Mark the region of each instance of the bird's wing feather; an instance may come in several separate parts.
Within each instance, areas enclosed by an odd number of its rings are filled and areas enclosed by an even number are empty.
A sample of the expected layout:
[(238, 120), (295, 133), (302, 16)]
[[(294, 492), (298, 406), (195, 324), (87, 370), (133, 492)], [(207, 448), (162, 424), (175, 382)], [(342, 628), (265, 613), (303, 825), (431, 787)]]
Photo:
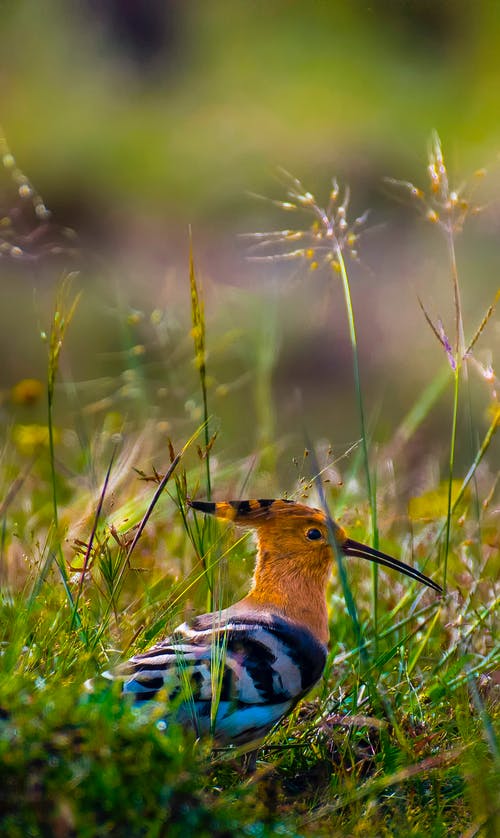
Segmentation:
[(123, 692), (134, 694), (136, 700), (143, 701), (154, 697), (163, 688), (172, 699), (189, 683), (191, 693), (189, 697), (197, 701), (211, 701), (218, 682), (220, 701), (251, 705), (278, 704), (291, 700), (295, 701), (318, 680), (323, 669), (326, 651), (309, 633), (288, 624), (280, 618), (257, 619), (254, 614), (222, 621), (216, 612), (196, 619), (192, 626), (183, 624), (177, 628), (173, 635), (145, 652), (135, 656), (116, 670), (113, 676), (123, 680)]

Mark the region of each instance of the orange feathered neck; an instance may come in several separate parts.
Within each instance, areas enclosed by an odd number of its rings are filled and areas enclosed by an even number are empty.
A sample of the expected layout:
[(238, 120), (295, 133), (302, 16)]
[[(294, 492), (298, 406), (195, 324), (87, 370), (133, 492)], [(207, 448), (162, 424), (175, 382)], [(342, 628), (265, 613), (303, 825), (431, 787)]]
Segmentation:
[[(332, 565), (333, 555), (328, 539), (328, 528), (326, 516), (322, 511), (283, 499), (262, 499), (256, 500), (222, 502), (216, 503), (192, 502), (193, 508), (213, 514), (241, 526), (250, 527), (256, 531), (258, 548), (252, 587), (246, 597), (234, 606), (236, 610), (243, 608), (274, 612), (307, 627), (321, 642), (326, 643), (328, 639), (328, 620), (326, 600), (326, 589)], [(309, 540), (305, 534), (314, 528), (321, 533), (321, 540)], [(344, 531), (337, 527), (336, 535), (340, 545), (346, 537)]]

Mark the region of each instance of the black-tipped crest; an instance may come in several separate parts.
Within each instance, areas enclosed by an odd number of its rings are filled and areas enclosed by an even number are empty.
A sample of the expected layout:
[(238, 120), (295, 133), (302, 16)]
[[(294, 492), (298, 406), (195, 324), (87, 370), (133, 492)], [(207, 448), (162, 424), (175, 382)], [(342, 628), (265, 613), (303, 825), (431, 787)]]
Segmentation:
[(251, 505), (249, 500), (243, 500), (241, 501), (229, 501), (230, 506), (234, 509), (237, 515), (248, 515), (251, 511)]
[(221, 518), (244, 524), (248, 521), (249, 526), (260, 519), (268, 518), (284, 511), (290, 512), (290, 507), (294, 507), (298, 511), (308, 509), (288, 499), (263, 499), (235, 500), (216, 502), (194, 501), (188, 500), (189, 506), (197, 511), (215, 515)]
[(188, 500), (187, 502), (190, 507), (197, 511), (203, 512), (209, 514), (215, 514), (216, 504), (213, 502), (196, 501)]

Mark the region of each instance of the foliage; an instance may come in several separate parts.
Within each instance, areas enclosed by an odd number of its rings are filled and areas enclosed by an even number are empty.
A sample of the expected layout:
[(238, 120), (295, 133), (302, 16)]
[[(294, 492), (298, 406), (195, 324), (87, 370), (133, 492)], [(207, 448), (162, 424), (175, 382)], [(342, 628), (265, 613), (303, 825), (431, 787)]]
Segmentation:
[[(325, 499), (353, 537), (384, 539), (384, 547), (444, 581), (448, 591), (445, 600), (385, 573), (371, 579), (360, 564), (344, 564), (330, 592), (331, 649), (323, 683), (262, 744), (254, 773), (247, 773), (239, 751), (217, 752), (162, 718), (161, 707), (139, 714), (111, 690), (88, 695), (84, 679), (166, 635), (187, 612), (222, 607), (238, 596), (251, 574), (251, 543), (187, 514), (186, 496), (268, 496), (281, 494), (278, 475), (271, 469), (284, 445), (273, 419), (271, 377), (282, 323), (276, 309), (256, 313), (251, 323), (257, 336), (250, 350), (231, 332), (250, 368), (257, 416), (263, 417), (266, 455), (257, 449), (254, 459), (231, 457), (228, 430), (222, 447), (211, 405), (224, 385), (227, 398), (241, 399), (212, 375), (213, 348), (226, 355), (226, 333), (212, 334), (206, 323), (204, 303), (191, 252), (186, 288), (193, 320), (178, 331), (160, 312), (150, 316), (148, 327), (158, 336), (159, 362), (146, 367), (136, 334), (145, 325), (137, 311), (126, 316), (127, 368), (114, 384), (114, 395), (82, 404), (75, 382), (65, 375), (66, 406), (56, 417), (66, 342), (79, 317), (67, 278), (63, 279), (49, 333), (47, 424), (26, 421), (45, 388), (27, 379), (12, 390), (0, 462), (1, 520), (0, 827), (3, 835), (186, 835), (324, 835), (493, 836), (499, 833), (498, 651), (498, 475), (489, 464), (500, 416), (497, 375), (476, 356), (477, 343), (484, 338), (496, 302), (485, 300), (485, 315), (467, 338), (455, 241), (462, 233), (470, 205), (449, 186), (440, 141), (434, 137), (430, 154), (430, 204), (423, 190), (403, 182), (403, 189), (445, 239), (451, 285), (453, 336), (422, 302), (431, 340), (437, 338), (449, 371), (433, 375), (385, 446), (376, 444), (363, 395), (363, 369), (357, 346), (362, 330), (350, 292), (349, 264), (362, 242), (363, 224), (346, 222), (347, 205), (335, 186), (326, 209), (294, 178), (281, 207), (288, 212), (305, 213), (308, 223), (256, 239), (270, 248), (265, 258), (299, 257), (311, 268), (310, 283), (324, 270), (333, 289), (340, 280), (347, 315), (361, 443), (341, 459), (310, 435), (306, 418), (290, 496)], [(450, 381), (453, 390), (448, 455), (421, 492), (416, 479), (407, 516), (402, 520), (391, 470), (407, 445), (414, 444)], [(478, 379), (488, 420), (479, 429), (471, 405), (471, 377)], [(170, 395), (170, 413), (146, 401), (158, 374)], [(467, 467), (459, 472), (455, 453), (460, 441)]]
[[(111, 693), (82, 700), (78, 681), (43, 684), (20, 678), (11, 680), (10, 689), (16, 683), (16, 694), (9, 695), (9, 711), (5, 712), (0, 728), (0, 760), (1, 770), (0, 814), (3, 834), (7, 836), (36, 835), (163, 835), (182, 836), (191, 829), (201, 836), (229, 836), (236, 830), (252, 836), (260, 827), (241, 792), (218, 797), (205, 791), (207, 750), (198, 746), (180, 729), (170, 725), (166, 734), (163, 722), (137, 718), (126, 704)], [(261, 824), (260, 834), (273, 834)]]

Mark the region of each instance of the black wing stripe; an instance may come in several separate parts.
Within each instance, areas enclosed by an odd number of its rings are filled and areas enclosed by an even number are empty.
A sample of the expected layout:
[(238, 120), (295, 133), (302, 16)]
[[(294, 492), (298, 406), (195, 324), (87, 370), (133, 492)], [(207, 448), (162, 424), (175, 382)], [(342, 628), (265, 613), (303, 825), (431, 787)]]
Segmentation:
[(144, 676), (143, 677), (140, 671), (133, 680), (135, 683), (149, 690), (156, 692), (163, 688), (164, 684), (164, 678), (160, 675), (156, 677)]
[(284, 699), (291, 697), (289, 692), (277, 689), (275, 684), (276, 676), (279, 672), (275, 664), (279, 664), (279, 657), (265, 641), (270, 639), (264, 636), (260, 639), (236, 633), (229, 639), (227, 645), (227, 654), (239, 662), (253, 682), (257, 691), (266, 703), (281, 703)]
[[(150, 691), (138, 692), (134, 692), (134, 704), (142, 704), (151, 701), (155, 699), (157, 695), (157, 691), (152, 690)], [(126, 694), (128, 694), (133, 691), (125, 690)]]

